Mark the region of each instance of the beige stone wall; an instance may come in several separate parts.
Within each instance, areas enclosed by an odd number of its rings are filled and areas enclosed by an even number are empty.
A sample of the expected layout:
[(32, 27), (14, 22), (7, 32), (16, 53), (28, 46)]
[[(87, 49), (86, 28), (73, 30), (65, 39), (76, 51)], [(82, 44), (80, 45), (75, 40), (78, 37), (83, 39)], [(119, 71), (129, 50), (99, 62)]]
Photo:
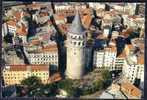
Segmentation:
[(85, 64), (85, 49), (81, 48), (72, 48), (68, 47), (67, 50), (67, 63), (66, 74), (68, 78), (75, 79), (80, 79), (82, 76), (84, 72)]

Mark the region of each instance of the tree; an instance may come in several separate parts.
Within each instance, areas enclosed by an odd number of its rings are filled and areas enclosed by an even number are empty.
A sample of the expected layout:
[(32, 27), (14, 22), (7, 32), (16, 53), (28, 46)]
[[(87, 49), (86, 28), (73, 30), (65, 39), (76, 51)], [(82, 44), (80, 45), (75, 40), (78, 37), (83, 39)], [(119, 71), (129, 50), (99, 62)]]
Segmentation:
[(95, 91), (100, 90), (103, 88), (103, 81), (102, 80), (98, 80), (94, 82), (93, 81), (93, 86), (94, 90), (93, 91), (97, 90)]
[(65, 90), (68, 94), (68, 96), (73, 96), (75, 93), (75, 87), (73, 87), (73, 81), (70, 79), (66, 79), (61, 81), (58, 83), (58, 88), (61, 89)]
[(104, 83), (103, 88), (107, 88), (112, 82), (112, 80), (110, 72), (107, 70), (103, 70), (102, 73), (103, 83), (103, 85)]
[[(51, 84), (46, 84), (43, 88), (45, 95), (50, 96), (55, 96), (57, 94), (58, 86), (57, 88), (57, 83), (49, 83)], [(45, 93), (45, 91), (46, 91), (46, 92)]]
[(40, 78), (39, 78), (35, 76), (30, 76), (32, 77), (29, 77), (21, 81), (21, 85), (26, 86), (29, 90), (30, 91), (38, 88), (43, 85)]
[(107, 70), (102, 70), (102, 76), (103, 80), (111, 79), (111, 75), (109, 71)]

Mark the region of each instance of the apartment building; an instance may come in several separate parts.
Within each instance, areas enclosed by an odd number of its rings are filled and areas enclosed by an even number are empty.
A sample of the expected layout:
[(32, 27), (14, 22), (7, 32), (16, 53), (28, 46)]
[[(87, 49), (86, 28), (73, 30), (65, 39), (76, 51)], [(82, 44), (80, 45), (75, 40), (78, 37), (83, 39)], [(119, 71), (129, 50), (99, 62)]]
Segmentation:
[[(134, 42), (133, 46), (134, 44), (134, 48), (137, 47), (141, 49), (139, 51), (135, 53), (136, 49), (132, 50), (134, 49), (131, 49), (129, 50), (129, 47), (128, 49), (128, 51), (130, 51), (132, 52), (127, 52), (128, 56), (127, 55), (125, 66), (123, 68), (123, 75), (132, 83), (133, 83), (137, 80), (140, 80), (140, 87), (143, 88), (144, 86), (144, 45), (142, 44), (145, 44), (140, 41), (136, 42), (136, 43)], [(132, 46), (128, 46), (130, 47)]]
[(45, 65), (8, 65), (4, 68), (3, 72), (3, 76), (5, 85), (11, 85), (20, 84), (22, 80), (31, 76), (35, 76), (39, 77), (44, 84), (47, 83), (49, 76), (49, 66)]
[(103, 67), (110, 70), (110, 71), (115, 70), (116, 70), (115, 65), (116, 56), (117, 50), (116, 52), (116, 47), (107, 47), (103, 50), (95, 50), (94, 53), (93, 64), (94, 66), (99, 68), (102, 69)]
[(58, 50), (57, 45), (49, 45), (45, 47), (44, 47), (39, 50), (35, 52), (36, 51), (28, 53), (28, 58), (31, 64), (45, 64), (50, 65), (55, 67), (52, 68), (57, 69), (58, 69)]

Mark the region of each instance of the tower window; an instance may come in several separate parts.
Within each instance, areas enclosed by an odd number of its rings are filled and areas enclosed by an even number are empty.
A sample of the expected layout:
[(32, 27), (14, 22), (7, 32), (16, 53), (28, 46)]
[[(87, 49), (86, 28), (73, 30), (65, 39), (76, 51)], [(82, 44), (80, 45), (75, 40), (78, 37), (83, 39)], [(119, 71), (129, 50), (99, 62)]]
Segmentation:
[(75, 36), (75, 40), (77, 37), (78, 36)]
[(79, 36), (79, 39), (81, 39), (81, 36)]
[(81, 43), (79, 41), (78, 45), (80, 46)]
[(74, 45), (76, 45), (76, 42), (74, 42)]

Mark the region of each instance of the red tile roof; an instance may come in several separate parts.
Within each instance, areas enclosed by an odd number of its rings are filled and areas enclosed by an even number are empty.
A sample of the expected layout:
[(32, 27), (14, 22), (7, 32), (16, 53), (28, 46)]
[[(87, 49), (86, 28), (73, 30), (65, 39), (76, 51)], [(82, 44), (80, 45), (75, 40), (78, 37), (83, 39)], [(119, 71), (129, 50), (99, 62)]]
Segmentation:
[(44, 52), (57, 52), (58, 50), (58, 49), (57, 45), (48, 45), (50, 46), (43, 47), (42, 50)]
[(17, 21), (19, 21), (21, 17), (21, 12), (18, 12), (18, 11), (14, 13), (14, 15)]
[(29, 68), (30, 66), (31, 71), (49, 71), (49, 67), (46, 65), (10, 65), (10, 71), (27, 71)]
[(110, 46), (104, 49), (107, 51), (112, 52), (116, 52), (117, 50), (115, 46)]
[(60, 74), (61, 73), (56, 73), (49, 78), (49, 82), (53, 83), (52, 82), (60, 81), (62, 78)]
[(34, 45), (37, 45), (41, 43), (40, 41), (36, 39), (37, 40), (33, 40), (30, 42)]
[(21, 36), (26, 36), (28, 34), (27, 29), (27, 28), (24, 24), (20, 24), (23, 25), (19, 28), (17, 28), (16, 33)]
[(91, 15), (85, 15), (87, 16), (83, 16), (83, 20), (82, 20), (85, 27), (88, 28), (90, 27), (92, 19)]
[(128, 37), (134, 30), (131, 28), (129, 28), (124, 32), (121, 34), (124, 35), (126, 37)]
[(137, 64), (139, 64), (144, 65), (144, 61), (145, 57), (144, 59), (144, 54), (140, 54), (138, 58), (137, 56)]
[(141, 95), (141, 91), (133, 85), (131, 83), (125, 82), (127, 83), (122, 83), (121, 86), (122, 91), (130, 95), (140, 97)]
[(37, 65), (32, 65), (31, 68), (32, 71), (49, 71), (49, 67), (46, 65), (39, 65), (35, 66)]
[(10, 71), (26, 71), (27, 70), (27, 66), (25, 65), (10, 65)]

